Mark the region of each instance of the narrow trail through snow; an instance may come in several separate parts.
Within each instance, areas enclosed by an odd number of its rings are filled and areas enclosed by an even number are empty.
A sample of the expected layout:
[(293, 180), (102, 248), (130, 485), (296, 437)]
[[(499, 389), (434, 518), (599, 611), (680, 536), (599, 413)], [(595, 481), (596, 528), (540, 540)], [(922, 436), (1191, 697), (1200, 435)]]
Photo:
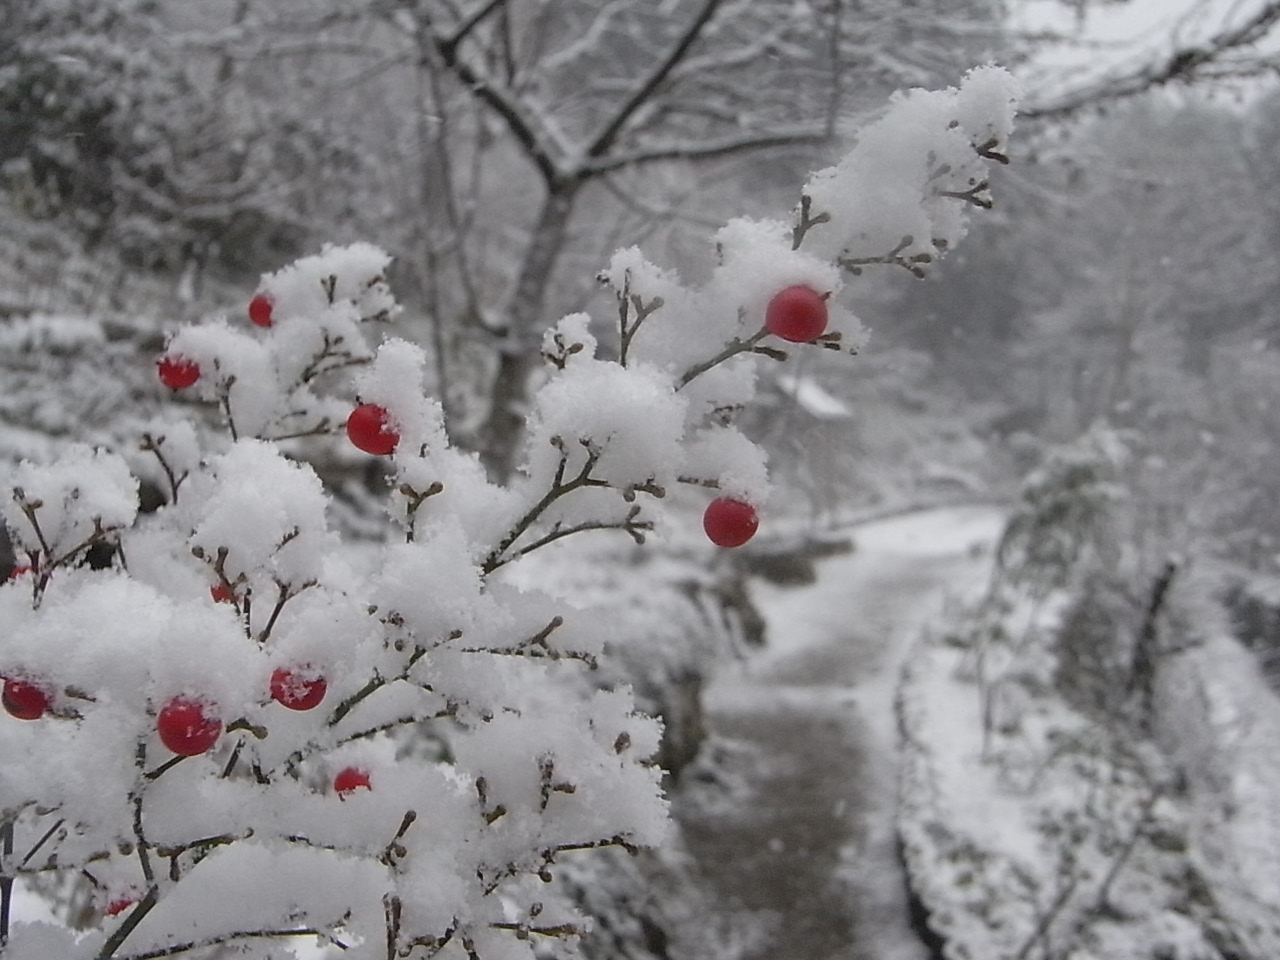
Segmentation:
[(706, 696), (710, 730), (740, 758), (733, 806), (706, 803), (705, 792), (695, 789), (676, 797), (674, 811), (707, 888), (727, 915), (749, 918), (756, 934), (743, 944), (742, 960), (803, 957), (807, 960), (917, 960), (926, 954), (908, 925), (904, 886), (894, 847), (893, 810), (896, 787), (894, 685), (903, 661), (923, 627), (940, 616), (949, 597), (969, 594), (982, 582), (987, 564), (980, 558), (1000, 530), (1000, 512), (988, 507), (964, 507), (910, 514), (857, 528), (853, 554), (821, 561), (815, 584), (795, 590), (760, 585), (755, 594), (770, 626), (767, 650), (714, 680)]

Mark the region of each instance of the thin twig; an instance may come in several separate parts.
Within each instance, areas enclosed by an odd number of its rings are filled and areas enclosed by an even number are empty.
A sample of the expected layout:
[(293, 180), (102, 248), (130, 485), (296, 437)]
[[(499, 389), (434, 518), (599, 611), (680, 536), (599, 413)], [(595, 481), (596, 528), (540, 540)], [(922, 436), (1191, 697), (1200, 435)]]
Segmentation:
[(699, 376), (736, 355), (754, 350), (756, 345), (770, 332), (763, 326), (759, 331), (746, 339), (734, 338), (717, 354), (707, 360), (693, 366), (683, 375), (677, 384), (676, 389), (681, 389)]

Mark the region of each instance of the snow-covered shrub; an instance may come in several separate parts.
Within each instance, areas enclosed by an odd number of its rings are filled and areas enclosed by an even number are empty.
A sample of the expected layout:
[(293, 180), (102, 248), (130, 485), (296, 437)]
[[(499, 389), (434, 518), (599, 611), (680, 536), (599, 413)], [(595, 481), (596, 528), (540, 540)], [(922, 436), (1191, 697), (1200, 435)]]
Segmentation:
[[(575, 937), (582, 919), (558, 896), (552, 867), (570, 851), (655, 844), (665, 835), (665, 805), (653, 763), (659, 725), (636, 712), (630, 689), (583, 682), (599, 661), (611, 625), (518, 582), (521, 559), (572, 534), (621, 531), (640, 543), (665, 522), (659, 507), (680, 486), (710, 504), (704, 526), (714, 543), (741, 543), (753, 533), (769, 490), (763, 453), (732, 424), (733, 412), (753, 399), (755, 360), (786, 358), (777, 341), (836, 350), (861, 341), (858, 321), (836, 304), (841, 269), (906, 259), (918, 267), (960, 239), (965, 206), (986, 206), (985, 161), (1002, 159), (1012, 113), (1011, 79), (1000, 69), (980, 68), (958, 89), (899, 97), (843, 163), (813, 177), (793, 223), (734, 221), (715, 237), (721, 262), (704, 287), (689, 288), (630, 249), (614, 256), (601, 276), (618, 295), (620, 355), (602, 358), (582, 316), (563, 319), (543, 341), (548, 371), (528, 413), (522, 472), (508, 484), (491, 483), (476, 457), (452, 446), (440, 404), (422, 393), (426, 355), (410, 342), (378, 335), (399, 311), (384, 278), (389, 256), (368, 244), (328, 248), (265, 277), (244, 321), (223, 319), (179, 329), (168, 341), (155, 372), (174, 393), (216, 411), (226, 433), (205, 439), (178, 410), (151, 423), (133, 448), (114, 452), (74, 445), (49, 462), (23, 462), (7, 479), (4, 515), (23, 565), (0, 591), (5, 722), (0, 724), (0, 893), (7, 919), (15, 877), (85, 875), (97, 891), (100, 923), (86, 933), (35, 922), (0, 930), (4, 960), (280, 954), (282, 940), (308, 936), (354, 957), (516, 958)], [(302, 454), (344, 431), (360, 455), (385, 457), (391, 537), (377, 551), (356, 551), (330, 528), (328, 493)], [(165, 490), (168, 503), (150, 515), (136, 510), (139, 478)]]
[(1051, 455), (1027, 480), (1023, 501), (1007, 528), (987, 593), (962, 619), (962, 629), (924, 644), (905, 672), (898, 704), (905, 749), (899, 827), (909, 878), (950, 960), (991, 956), (1116, 960), (1141, 955), (1212, 959), (1273, 956), (1280, 941), (1273, 803), (1280, 770), (1271, 758), (1280, 735), (1280, 703), (1267, 694), (1191, 563), (1167, 561), (1158, 570), (1144, 570), (1136, 551), (1120, 549), (1129, 526), (1119, 467), (1123, 459), (1113, 435), (1097, 430)]

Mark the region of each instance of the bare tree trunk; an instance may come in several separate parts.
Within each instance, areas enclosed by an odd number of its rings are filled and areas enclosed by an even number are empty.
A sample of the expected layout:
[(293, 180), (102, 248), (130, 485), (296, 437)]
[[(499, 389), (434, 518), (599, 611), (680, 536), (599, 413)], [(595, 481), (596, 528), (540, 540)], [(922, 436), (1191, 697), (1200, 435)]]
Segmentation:
[(479, 431), (478, 446), (481, 458), (492, 480), (506, 480), (514, 470), (528, 399), (528, 381), (541, 356), (539, 348), (548, 288), (557, 261), (564, 248), (574, 201), (582, 181), (576, 177), (551, 180), (536, 223), (532, 229), (510, 307), (508, 332), (500, 350), (498, 366), (491, 386), (489, 412)]
[(1165, 565), (1153, 584), (1147, 608), (1135, 646), (1129, 673), (1128, 692), (1136, 698), (1137, 714), (1141, 730), (1150, 735), (1154, 708), (1154, 683), (1159, 654), (1159, 616), (1164, 607), (1168, 592), (1179, 569), (1177, 562), (1170, 560)]

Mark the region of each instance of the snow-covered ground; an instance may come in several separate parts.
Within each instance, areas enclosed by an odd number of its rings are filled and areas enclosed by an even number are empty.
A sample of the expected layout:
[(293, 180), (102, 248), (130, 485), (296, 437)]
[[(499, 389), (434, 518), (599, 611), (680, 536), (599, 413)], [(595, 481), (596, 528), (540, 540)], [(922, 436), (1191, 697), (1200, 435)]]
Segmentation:
[[(1274, 801), (1280, 788), (1280, 701), (1268, 690), (1251, 655), (1215, 619), (1168, 615), (1151, 662), (1149, 706), (1142, 712), (1133, 668), (1113, 651), (1126, 651), (1136, 625), (1100, 618), (1096, 586), (1042, 606), (994, 603), (922, 641), (904, 674), (898, 705), (903, 734), (899, 829), (911, 881), (950, 960), (990, 957), (1119, 960), (1148, 956), (1180, 960), (1264, 960), (1280, 955), (1280, 818)], [(1078, 659), (1087, 645), (1096, 661)]]
[(675, 813), (704, 881), (718, 892), (724, 914), (738, 917), (738, 928), (754, 931), (740, 946), (743, 958), (789, 956), (916, 960), (926, 954), (909, 925), (903, 877), (895, 851), (896, 746), (894, 694), (902, 665), (924, 627), (944, 614), (952, 598), (971, 593), (986, 579), (986, 551), (1001, 527), (1002, 514), (992, 507), (959, 507), (907, 514), (856, 527), (854, 552), (818, 562), (816, 583), (799, 589), (757, 584), (753, 593), (769, 624), (767, 647), (742, 664), (725, 668), (706, 691), (710, 725), (724, 757), (734, 796), (716, 804), (713, 788), (683, 790), (675, 797)]

